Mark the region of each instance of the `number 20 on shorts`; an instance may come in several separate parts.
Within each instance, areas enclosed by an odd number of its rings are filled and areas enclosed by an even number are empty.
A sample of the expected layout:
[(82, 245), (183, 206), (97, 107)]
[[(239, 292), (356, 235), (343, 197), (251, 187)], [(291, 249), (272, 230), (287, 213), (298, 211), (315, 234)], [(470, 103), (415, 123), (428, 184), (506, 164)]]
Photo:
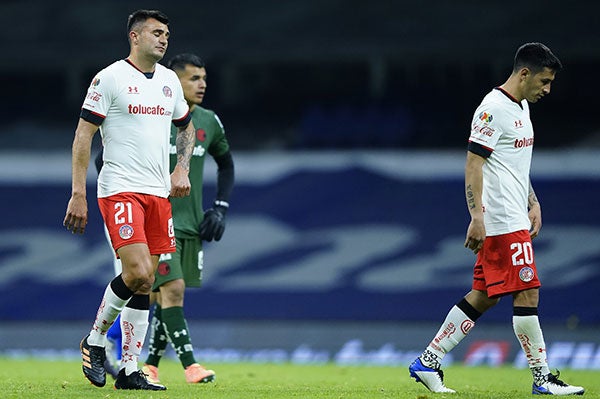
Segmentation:
[(509, 248), (513, 251), (512, 254), (512, 262), (513, 266), (531, 265), (534, 259), (533, 254), (533, 250), (531, 242), (517, 242), (511, 244)]

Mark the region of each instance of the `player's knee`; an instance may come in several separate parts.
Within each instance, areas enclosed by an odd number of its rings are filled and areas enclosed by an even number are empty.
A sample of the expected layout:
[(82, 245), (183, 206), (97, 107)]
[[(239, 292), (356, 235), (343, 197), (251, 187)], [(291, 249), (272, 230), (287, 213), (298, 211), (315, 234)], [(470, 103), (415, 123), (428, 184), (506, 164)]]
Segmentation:
[(185, 282), (181, 279), (177, 279), (164, 284), (160, 288), (161, 296), (163, 304), (167, 304), (171, 306), (182, 306), (183, 302), (185, 287)]
[(124, 278), (125, 283), (129, 289), (134, 292), (149, 293), (151, 290), (153, 283), (153, 278), (146, 276), (131, 276), (128, 278)]
[(150, 292), (155, 278), (151, 268), (143, 267), (143, 265), (136, 264), (138, 265), (128, 265), (127, 271), (124, 270), (122, 274), (125, 283), (132, 291), (137, 292)]
[(142, 282), (140, 287), (138, 290), (138, 292), (147, 293), (149, 294), (151, 292), (153, 284), (153, 280), (147, 279), (146, 280)]

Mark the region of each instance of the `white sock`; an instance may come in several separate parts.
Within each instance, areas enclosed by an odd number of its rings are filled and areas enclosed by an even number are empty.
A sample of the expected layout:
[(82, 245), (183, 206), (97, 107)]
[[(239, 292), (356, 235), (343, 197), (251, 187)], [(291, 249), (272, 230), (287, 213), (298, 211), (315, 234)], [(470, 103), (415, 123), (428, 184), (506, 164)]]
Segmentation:
[(90, 333), (87, 342), (91, 345), (105, 347), (106, 343), (106, 333), (120, 312), (122, 311), (129, 299), (122, 299), (116, 295), (109, 284), (106, 289)]
[(149, 316), (149, 310), (142, 310), (125, 307), (121, 313), (122, 343), (122, 348), (121, 369), (125, 367), (125, 374), (128, 375), (138, 370), (138, 362), (145, 339), (149, 324), (148, 320)]
[(421, 360), (424, 365), (433, 368), (440, 368), (440, 364), (443, 357), (455, 347), (469, 332), (475, 324), (459, 307), (455, 305), (451, 309), (447, 315), (446, 318), (435, 336), (421, 356)]
[(546, 347), (541, 328), (539, 323), (539, 319), (537, 315), (531, 315), (527, 316), (513, 316), (513, 328), (516, 336), (519, 341), (528, 361), (529, 367), (531, 370), (536, 383), (541, 383), (550, 372), (547, 362), (546, 351)]

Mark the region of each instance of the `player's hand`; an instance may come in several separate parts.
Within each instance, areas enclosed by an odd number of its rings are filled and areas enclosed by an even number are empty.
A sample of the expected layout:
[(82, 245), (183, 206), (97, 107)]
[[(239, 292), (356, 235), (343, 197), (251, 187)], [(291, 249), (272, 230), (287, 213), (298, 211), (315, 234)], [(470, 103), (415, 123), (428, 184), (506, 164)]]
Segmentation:
[(483, 246), (484, 241), (486, 236), (485, 226), (483, 220), (476, 219), (472, 219), (468, 227), (466, 238), (464, 245), (467, 248), (471, 250), (476, 254), (480, 251)]
[(528, 214), (531, 225), (530, 232), (530, 236), (532, 240), (538, 235), (540, 230), (542, 226), (542, 221), (541, 208), (539, 204), (537, 204), (530, 208)]
[(69, 201), (67, 208), (66, 215), (63, 221), (63, 225), (74, 234), (83, 234), (87, 224), (87, 201), (84, 195), (73, 195)]
[(171, 180), (171, 187), (170, 196), (175, 197), (184, 197), (190, 195), (191, 185), (188, 174), (188, 171), (183, 168), (178, 164), (177, 164), (174, 169), (170, 176)]
[(221, 239), (225, 229), (225, 216), (227, 209), (227, 207), (217, 205), (209, 209), (204, 214), (204, 218), (200, 226), (200, 235), (201, 239), (209, 242), (213, 240), (218, 241)]

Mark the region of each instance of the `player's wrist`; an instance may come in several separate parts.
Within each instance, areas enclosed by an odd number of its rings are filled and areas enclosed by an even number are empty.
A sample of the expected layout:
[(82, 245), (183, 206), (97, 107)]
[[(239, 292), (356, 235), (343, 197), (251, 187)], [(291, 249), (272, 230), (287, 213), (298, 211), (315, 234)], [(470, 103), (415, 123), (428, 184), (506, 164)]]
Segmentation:
[(229, 208), (229, 203), (227, 201), (221, 200), (215, 200), (214, 203), (215, 206), (223, 207), (225, 208)]
[(185, 163), (181, 162), (177, 162), (176, 164), (173, 172), (175, 172), (175, 169), (179, 169), (186, 174), (190, 173), (189, 172), (189, 164), (186, 165)]
[(479, 222), (483, 223), (484, 219), (484, 217), (483, 213), (475, 213), (475, 212), (471, 214), (471, 220), (474, 222)]
[(229, 204), (227, 201), (221, 200), (215, 200), (213, 205), (215, 209), (216, 209), (224, 215), (227, 211), (229, 208)]

